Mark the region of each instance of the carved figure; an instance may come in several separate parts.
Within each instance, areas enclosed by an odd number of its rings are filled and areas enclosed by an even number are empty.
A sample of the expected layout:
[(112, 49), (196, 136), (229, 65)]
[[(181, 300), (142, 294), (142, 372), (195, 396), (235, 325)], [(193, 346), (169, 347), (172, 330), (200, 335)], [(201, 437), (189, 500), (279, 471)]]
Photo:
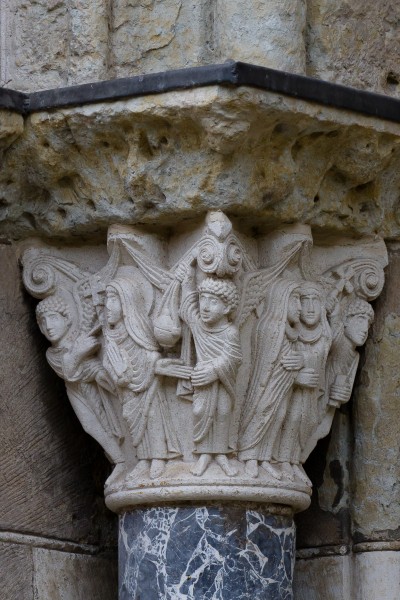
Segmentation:
[(48, 362), (57, 374), (65, 380), (68, 396), (72, 406), (85, 431), (90, 435), (102, 446), (110, 461), (118, 466), (108, 481), (108, 486), (120, 476), (124, 469), (124, 459), (120, 446), (121, 433), (113, 407), (114, 395), (114, 388), (97, 355), (100, 345), (100, 341), (92, 332), (82, 333), (74, 339), (70, 333), (72, 322), (71, 311), (62, 297), (53, 295), (40, 302), (37, 307), (36, 312), (38, 323), (42, 332), (53, 345), (46, 352)]
[[(335, 410), (349, 400), (359, 359), (357, 347), (364, 344), (374, 312), (369, 304), (382, 291), (386, 255), (382, 240), (346, 240), (314, 246), (309, 225), (295, 224), (252, 237), (235, 231), (229, 218), (219, 211), (210, 211), (203, 226), (178, 230), (176, 236), (149, 233), (143, 228), (124, 225), (110, 226), (107, 243), (110, 258), (101, 266), (102, 248), (86, 256), (84, 247), (65, 250), (77, 263), (65, 259), (62, 252), (39, 241), (22, 254), (24, 284), (30, 293), (42, 301), (36, 310), (40, 327), (52, 344), (46, 355), (52, 368), (64, 379), (70, 401), (85, 430), (101, 444), (110, 460), (117, 465), (106, 484), (106, 500), (113, 509), (138, 502), (171, 497), (175, 487), (184, 499), (224, 498), (293, 499), (293, 505), (307, 504), (310, 484), (302, 466), (318, 440), (329, 432)], [(207, 486), (197, 479), (206, 473)]]
[(253, 372), (242, 414), (239, 442), (240, 448), (239, 459), (246, 461), (246, 472), (253, 477), (258, 476), (258, 464), (261, 463), (264, 469), (275, 477), (280, 478), (280, 473), (272, 464), (275, 446), (279, 445), (281, 428), (290, 404), (297, 371), (303, 366), (302, 357), (295, 349), (298, 334), (296, 328), (301, 312), (299, 283), (282, 279), (272, 284), (268, 292), (265, 309), (257, 325), (254, 343)]
[(165, 394), (160, 379), (155, 373), (155, 363), (160, 358), (159, 349), (152, 330), (151, 322), (144, 308), (145, 302), (136, 282), (128, 277), (118, 276), (106, 287), (105, 319), (104, 334), (105, 341), (104, 364), (117, 389), (122, 405), (123, 416), (126, 421), (139, 462), (136, 471), (146, 468), (150, 460), (150, 478), (156, 478), (162, 474), (167, 460), (181, 455), (181, 450), (174, 428)]
[(336, 407), (350, 399), (352, 389), (359, 360), (359, 354), (356, 349), (366, 342), (369, 328), (373, 320), (374, 312), (369, 303), (361, 299), (351, 300), (344, 310), (342, 319), (340, 313), (340, 306), (337, 307), (337, 313), (331, 315), (331, 324), (334, 334), (327, 366), (327, 389), (329, 393), (329, 403)]
[[(182, 320), (187, 323), (193, 336), (197, 360), (191, 378), (194, 389), (193, 396), (193, 415), (194, 427), (193, 438), (195, 447), (194, 452), (200, 456), (191, 473), (201, 476), (213, 458), (228, 476), (235, 476), (238, 472), (228, 461), (227, 454), (235, 450), (230, 443), (230, 422), (236, 398), (235, 387), (236, 375), (242, 359), (238, 329), (228, 320), (238, 304), (238, 293), (235, 285), (232, 281), (210, 277), (206, 277), (195, 292), (195, 269), (190, 267), (182, 283), (182, 298), (180, 313)], [(183, 273), (178, 271), (177, 278), (182, 277)]]
[(318, 424), (319, 414), (319, 401), (325, 390), (325, 368), (328, 354), (331, 344), (332, 336), (323, 302), (323, 292), (319, 286), (310, 282), (304, 282), (300, 288), (300, 300), (301, 304), (300, 319), (297, 328), (298, 335), (296, 343), (296, 350), (303, 356), (303, 367), (298, 372), (296, 376), (294, 391), (282, 429), (281, 440), (275, 457), (276, 461), (282, 464), (284, 475), (292, 481), (295, 475), (309, 485), (309, 480), (300, 466), (301, 462), (302, 451), (306, 446), (309, 438)]
[(308, 439), (306, 446), (302, 451), (302, 462), (306, 459), (318, 440), (326, 436), (329, 432), (336, 409), (350, 400), (359, 360), (359, 354), (356, 348), (365, 344), (369, 328), (373, 320), (374, 312), (370, 304), (364, 300), (356, 298), (347, 303), (342, 311), (340, 302), (336, 301), (330, 317), (331, 327), (333, 331), (333, 339), (326, 366), (326, 376), (325, 395), (322, 401), (318, 426)]

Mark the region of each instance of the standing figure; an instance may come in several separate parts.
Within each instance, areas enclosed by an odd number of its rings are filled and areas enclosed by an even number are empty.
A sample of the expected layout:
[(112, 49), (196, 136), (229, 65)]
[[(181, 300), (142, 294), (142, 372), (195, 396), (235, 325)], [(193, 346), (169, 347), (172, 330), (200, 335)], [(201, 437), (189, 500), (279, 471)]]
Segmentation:
[(360, 356), (356, 349), (366, 342), (369, 328), (373, 320), (374, 312), (369, 303), (361, 299), (351, 301), (346, 307), (343, 314), (343, 322), (340, 316), (340, 307), (339, 302), (331, 315), (331, 326), (333, 330), (333, 341), (327, 365), (327, 388), (329, 395), (328, 404), (338, 407), (350, 399), (352, 389)]
[(109, 460), (117, 466), (105, 485), (109, 486), (122, 474), (125, 465), (120, 446), (122, 435), (113, 407), (113, 386), (99, 359), (96, 355), (99, 349), (100, 341), (90, 332), (82, 333), (74, 338), (71, 333), (72, 319), (70, 310), (61, 296), (50, 296), (38, 304), (36, 311), (38, 323), (42, 332), (53, 345), (46, 352), (47, 360), (56, 373), (65, 380), (68, 396), (72, 406), (84, 430), (90, 435), (101, 445)]
[(337, 300), (330, 316), (330, 322), (333, 333), (333, 340), (326, 367), (326, 392), (320, 407), (319, 423), (314, 433), (303, 450), (302, 460), (306, 459), (318, 440), (324, 437), (329, 433), (336, 408), (347, 402), (350, 398), (359, 361), (359, 355), (357, 348), (366, 342), (369, 328), (373, 320), (374, 312), (371, 306), (367, 301), (358, 298), (349, 302), (342, 312), (340, 304)]
[(183, 269), (175, 274), (182, 280), (182, 301), (180, 311), (181, 319), (187, 323), (194, 339), (197, 361), (191, 377), (193, 388), (194, 452), (200, 457), (192, 470), (193, 475), (201, 476), (213, 459), (229, 477), (236, 475), (237, 471), (228, 461), (227, 455), (235, 450), (230, 441), (231, 433), (231, 420), (236, 399), (235, 387), (237, 372), (242, 361), (242, 356), (238, 328), (230, 322), (230, 317), (238, 304), (238, 293), (235, 284), (229, 280), (208, 277), (203, 280), (196, 291), (194, 266), (190, 266), (188, 273)]
[(283, 424), (281, 440), (275, 459), (292, 469), (286, 469), (286, 477), (292, 481), (296, 476), (310, 486), (310, 481), (300, 466), (303, 452), (316, 428), (319, 420), (319, 404), (325, 390), (325, 370), (328, 353), (331, 345), (332, 336), (326, 315), (326, 311), (322, 301), (322, 292), (319, 286), (311, 282), (304, 282), (300, 289), (300, 300), (301, 304), (300, 321), (297, 328), (298, 334), (296, 349), (303, 357), (303, 366), (296, 376), (294, 391), (286, 418)]
[(141, 471), (151, 460), (150, 473), (151, 478), (159, 477), (164, 471), (167, 460), (181, 455), (180, 445), (174, 429), (167, 400), (159, 378), (155, 373), (155, 363), (160, 357), (158, 346), (153, 334), (150, 320), (145, 310), (145, 300), (136, 282), (129, 277), (117, 276), (106, 288), (104, 339), (105, 339), (104, 366), (115, 384), (123, 407), (123, 416), (127, 424), (139, 461), (136, 472)]
[(297, 282), (281, 279), (272, 284), (268, 291), (265, 309), (260, 318), (255, 333), (252, 375), (242, 412), (239, 436), (239, 458), (246, 462), (246, 473), (252, 477), (258, 477), (259, 462), (272, 477), (280, 479), (281, 473), (274, 464), (274, 451), (279, 445), (282, 425), (290, 404), (297, 371), (303, 366), (301, 355), (295, 349), (298, 334), (296, 329), (301, 312), (299, 286)]

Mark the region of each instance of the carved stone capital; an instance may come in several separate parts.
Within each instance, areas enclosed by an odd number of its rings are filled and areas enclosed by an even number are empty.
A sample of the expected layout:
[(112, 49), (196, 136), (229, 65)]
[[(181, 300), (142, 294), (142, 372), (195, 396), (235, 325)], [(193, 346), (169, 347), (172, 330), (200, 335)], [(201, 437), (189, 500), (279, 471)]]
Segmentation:
[(164, 237), (136, 227), (113, 225), (108, 234), (108, 260), (102, 259), (102, 250), (87, 254), (65, 250), (33, 245), (23, 253), (24, 283), (30, 293), (41, 300), (37, 308), (38, 326), (51, 343), (46, 359), (65, 382), (69, 399), (85, 430), (99, 442), (115, 468), (105, 487), (106, 503), (112, 511), (124, 511), (132, 506), (171, 501), (243, 500), (288, 505), (298, 511), (308, 507), (311, 484), (302, 466), (318, 440), (329, 432), (335, 410), (350, 399), (359, 359), (358, 348), (365, 343), (373, 316), (372, 302), (382, 290), (387, 259), (385, 245), (378, 237), (314, 239), (310, 226), (298, 224), (255, 236), (246, 234), (220, 211), (212, 211), (202, 225), (178, 226)]

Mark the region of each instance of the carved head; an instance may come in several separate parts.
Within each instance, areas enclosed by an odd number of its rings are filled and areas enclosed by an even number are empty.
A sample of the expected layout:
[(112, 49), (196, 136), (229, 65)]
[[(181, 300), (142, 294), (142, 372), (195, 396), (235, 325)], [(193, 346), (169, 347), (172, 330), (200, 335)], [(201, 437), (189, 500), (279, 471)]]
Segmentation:
[(119, 295), (116, 289), (112, 286), (107, 286), (106, 291), (105, 314), (106, 320), (109, 325), (113, 326), (120, 322), (123, 318), (123, 312), (121, 300)]
[(368, 334), (368, 330), (374, 318), (374, 311), (367, 301), (361, 299), (357, 299), (351, 302), (350, 302), (345, 311), (344, 318), (344, 331), (347, 338), (353, 342), (355, 346), (362, 346), (366, 341)]
[(40, 329), (47, 339), (54, 344), (56, 344), (62, 340), (68, 331), (72, 322), (70, 310), (64, 300), (60, 297), (55, 295), (47, 298), (39, 303), (36, 309), (36, 313), (37, 319)]
[(311, 327), (318, 324), (320, 322), (322, 313), (322, 292), (318, 286), (319, 285), (307, 282), (300, 287), (300, 299), (301, 305), (300, 320), (306, 325)]
[(300, 297), (300, 289), (294, 289), (291, 293), (288, 300), (287, 319), (290, 324), (293, 325), (299, 322), (300, 317), (302, 308)]
[(225, 316), (229, 316), (236, 308), (239, 301), (239, 297), (236, 286), (232, 281), (208, 277), (200, 285), (198, 289), (199, 295), (200, 314), (202, 321), (208, 325), (214, 325), (221, 321)]

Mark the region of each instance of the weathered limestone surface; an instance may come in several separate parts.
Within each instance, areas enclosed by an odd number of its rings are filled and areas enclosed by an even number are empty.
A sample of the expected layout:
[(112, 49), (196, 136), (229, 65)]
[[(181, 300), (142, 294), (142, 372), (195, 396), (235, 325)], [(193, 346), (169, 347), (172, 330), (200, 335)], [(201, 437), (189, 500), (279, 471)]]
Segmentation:
[(368, 0), (330, 2), (326, 0), (254, 0), (244, 3), (237, 0), (206, 0), (186, 2), (182, 0), (147, 0), (143, 2), (118, 0), (111, 3), (106, 0), (43, 0), (33, 3), (22, 0), (2, 0), (0, 11), (2, 39), (0, 54), (0, 81), (9, 87), (29, 91), (142, 73), (221, 62), (231, 58), (297, 73), (306, 73), (319, 78), (398, 96), (400, 88), (399, 53), (399, 30), (400, 8), (394, 3), (374, 3)]
[(399, 596), (400, 580), (400, 553), (394, 551), (359, 552), (351, 556), (338, 556), (321, 557), (310, 559), (301, 559), (296, 562), (294, 585), (294, 600), (376, 600), (380, 598), (386, 600), (397, 600)]
[(98, 600), (114, 600), (116, 587), (116, 562), (108, 559), (23, 545), (0, 543), (0, 569), (2, 581), (2, 599), (7, 600), (84, 600), (91, 598)]
[(349, 556), (324, 556), (316, 558), (304, 559), (297, 559), (295, 568), (294, 587), (294, 600), (363, 600), (363, 597), (353, 596), (351, 592), (351, 560)]
[(16, 599), (21, 600), (33, 600), (33, 590), (32, 586), (33, 574), (33, 564), (31, 548), (21, 545), (0, 543), (0, 565), (2, 592), (6, 593), (6, 598), (12, 600)]
[(308, 4), (307, 73), (318, 78), (372, 91), (380, 92), (389, 95), (400, 96), (400, 72), (399, 67), (400, 45), (399, 27), (400, 19), (400, 5), (396, 2), (373, 2), (369, 0), (360, 0), (332, 2), (328, 0), (311, 0)]
[(34, 599), (47, 600), (86, 600), (90, 599), (103, 600), (115, 600), (117, 585), (117, 567), (116, 560), (112, 560), (79, 554), (36, 548), (33, 552), (34, 574)]
[(103, 239), (109, 223), (154, 223), (169, 226), (179, 218), (201, 216), (208, 209), (229, 209), (229, 214), (245, 220), (249, 226), (267, 224), (270, 229), (280, 224), (300, 221), (312, 225), (315, 230), (338, 234), (379, 234), (391, 239), (400, 233), (398, 190), (400, 179), (400, 125), (354, 114), (248, 88), (233, 91), (227, 88), (211, 86), (204, 88), (49, 112), (35, 113), (26, 119), (24, 133), (5, 154), (0, 179), (0, 191), (3, 207), (0, 222), (0, 233), (15, 238), (33, 235), (57, 237), (91, 235)]
[(379, 598), (386, 600), (397, 600), (399, 596), (400, 582), (400, 551), (380, 551), (378, 552), (363, 552), (354, 556), (354, 570), (352, 583), (351, 596), (355, 600), (375, 600)]
[(244, 3), (240, 0), (219, 0), (215, 2), (214, 23), (215, 55), (222, 61), (229, 58), (295, 73), (305, 73), (306, 61), (305, 31), (306, 27), (306, 0), (254, 0)]
[(398, 364), (400, 344), (400, 312), (398, 294), (400, 271), (400, 253), (398, 243), (389, 246), (390, 254), (385, 288), (383, 295), (376, 303), (376, 320), (365, 351), (365, 359), (360, 380), (360, 385), (355, 396), (355, 412), (354, 416), (355, 438), (354, 454), (352, 468), (352, 485), (354, 492), (352, 503), (355, 542), (388, 540), (393, 541), (400, 540), (400, 510), (399, 499), (400, 471), (399, 448), (400, 392), (400, 378)]

